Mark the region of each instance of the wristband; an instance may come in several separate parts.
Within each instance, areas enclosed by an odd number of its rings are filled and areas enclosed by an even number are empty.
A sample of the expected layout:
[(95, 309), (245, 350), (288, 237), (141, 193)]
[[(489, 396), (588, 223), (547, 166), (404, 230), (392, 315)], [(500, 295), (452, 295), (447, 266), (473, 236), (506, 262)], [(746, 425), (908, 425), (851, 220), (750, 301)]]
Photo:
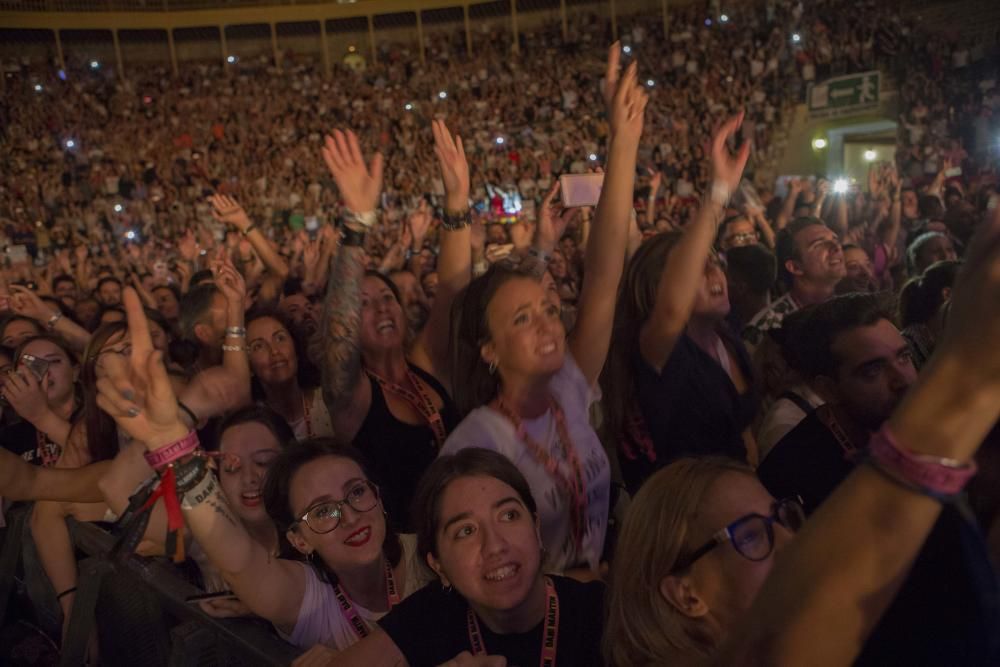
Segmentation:
[(245, 229), (241, 231), (241, 233), (243, 237), (247, 237), (250, 233), (256, 229), (257, 229), (256, 224), (251, 223), (253, 224), (250, 225)]
[(233, 345), (223, 344), (221, 347), (224, 352), (243, 352), (247, 349), (240, 345)]
[(946, 499), (959, 493), (977, 471), (977, 465), (972, 461), (964, 463), (953, 459), (913, 453), (901, 447), (887, 426), (883, 426), (870, 440), (868, 462), (882, 473), (922, 494), (939, 499)]
[(713, 181), (711, 185), (710, 196), (711, 202), (723, 207), (727, 206), (732, 194), (729, 188), (723, 183), (719, 181)]
[(57, 602), (67, 595), (77, 592), (77, 586), (72, 587), (67, 589), (63, 591), (56, 595)]
[(366, 239), (366, 231), (359, 231), (346, 226), (342, 226), (341, 231), (341, 245), (348, 247), (363, 247)]
[(241, 326), (234, 326), (232, 327), (227, 327), (225, 330), (225, 336), (228, 337), (246, 338), (246, 328)]
[(46, 328), (50, 331), (54, 330), (54, 329), (57, 324), (63, 317), (62, 312), (56, 312), (49, 318), (46, 324)]
[(190, 488), (185, 491), (181, 498), (181, 508), (184, 510), (190, 510), (207, 500), (217, 489), (218, 485), (216, 476), (211, 469), (206, 469), (205, 475)]
[(198, 485), (208, 470), (208, 465), (206, 459), (199, 450), (189, 460), (182, 463), (170, 463), (174, 470), (176, 491), (179, 496), (182, 495), (192, 488)]
[(535, 258), (539, 261), (544, 263), (547, 267), (551, 260), (551, 255), (545, 251), (533, 246), (528, 248), (527, 253)]
[(445, 210), (442, 216), (442, 227), (448, 231), (458, 231), (470, 225), (472, 221), (471, 208), (464, 211), (456, 212)]
[(344, 216), (346, 220), (355, 222), (363, 226), (366, 230), (371, 228), (377, 223), (377, 216), (374, 210), (362, 213), (358, 213), (345, 208)]
[(175, 461), (194, 452), (199, 447), (199, 439), (196, 431), (192, 430), (187, 435), (180, 439), (156, 450), (151, 452), (145, 452), (144, 456), (147, 462), (153, 469), (158, 471)]

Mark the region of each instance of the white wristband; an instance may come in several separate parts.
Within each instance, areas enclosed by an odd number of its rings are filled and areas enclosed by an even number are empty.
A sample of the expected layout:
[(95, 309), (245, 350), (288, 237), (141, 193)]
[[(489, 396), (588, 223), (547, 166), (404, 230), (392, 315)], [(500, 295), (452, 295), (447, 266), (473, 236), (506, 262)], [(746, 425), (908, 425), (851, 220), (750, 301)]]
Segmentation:
[(723, 183), (718, 181), (713, 181), (711, 185), (710, 196), (710, 200), (714, 203), (724, 208), (728, 203), (732, 194), (728, 187)]
[(377, 216), (375, 210), (359, 213), (347, 209), (345, 212), (345, 218), (361, 225), (367, 229), (371, 229), (377, 223)]

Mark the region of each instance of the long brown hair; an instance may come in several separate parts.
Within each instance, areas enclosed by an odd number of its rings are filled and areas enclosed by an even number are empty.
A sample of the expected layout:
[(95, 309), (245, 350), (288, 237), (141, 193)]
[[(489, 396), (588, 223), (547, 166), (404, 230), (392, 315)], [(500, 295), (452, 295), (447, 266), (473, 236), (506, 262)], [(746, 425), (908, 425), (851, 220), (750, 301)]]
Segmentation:
[(634, 356), (639, 347), (639, 335), (642, 327), (654, 309), (660, 278), (674, 245), (681, 239), (683, 233), (671, 231), (659, 234), (645, 241), (636, 251), (626, 267), (616, 308), (609, 354), (600, 379), (603, 397), (603, 429), (605, 442), (618, 444), (625, 431), (629, 410), (636, 409), (637, 395), (635, 384)]
[(703, 621), (682, 615), (661, 594), (661, 583), (698, 545), (690, 543), (690, 534), (711, 487), (724, 473), (754, 475), (749, 467), (732, 459), (720, 457), (681, 458), (650, 477), (635, 496), (622, 522), (609, 578), (603, 653), (607, 663), (616, 667), (635, 667), (678, 663), (711, 655), (719, 639), (711, 633)]
[(487, 363), (482, 359), (480, 348), (491, 339), (487, 316), (488, 306), (496, 293), (505, 283), (514, 278), (538, 278), (525, 270), (502, 264), (495, 264), (483, 275), (475, 279), (457, 295), (453, 303), (450, 316), (450, 334), (452, 361), (452, 394), (461, 418), (476, 408), (488, 404), (498, 393), (500, 384), (498, 375), (490, 372)]
[(113, 322), (99, 326), (94, 332), (85, 349), (81, 366), (80, 381), (83, 397), (83, 408), (81, 416), (74, 428), (82, 423), (88, 449), (93, 462), (111, 459), (117, 454), (119, 448), (117, 427), (113, 419), (97, 405), (96, 368), (103, 347), (113, 338), (127, 333), (127, 322)]

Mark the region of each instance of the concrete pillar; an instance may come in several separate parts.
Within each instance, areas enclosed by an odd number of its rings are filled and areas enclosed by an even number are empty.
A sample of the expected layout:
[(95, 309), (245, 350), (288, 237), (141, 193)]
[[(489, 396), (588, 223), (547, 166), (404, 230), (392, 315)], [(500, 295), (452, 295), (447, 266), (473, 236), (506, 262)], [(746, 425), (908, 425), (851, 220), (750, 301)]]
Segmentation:
[(272, 22), (270, 25), (270, 33), (273, 56), (275, 67), (281, 68), (281, 57), (279, 49), (276, 31), (276, 23)]
[(422, 12), (419, 8), (416, 12), (416, 21), (419, 52), (419, 56), (421, 65), (425, 64), (425, 50), (424, 37), (422, 25)]
[(168, 27), (167, 34), (168, 46), (172, 70), (173, 76), (178, 77), (179, 75), (179, 69), (175, 43), (173, 35), (173, 29)]
[(125, 80), (124, 65), (121, 51), (120, 42), (117, 29), (112, 30), (113, 45), (115, 54), (117, 71), (120, 79)]
[(66, 66), (65, 65), (64, 53), (62, 47), (60, 33), (60, 29), (56, 29), (52, 32), (54, 32), (57, 60), (60, 69), (65, 70)]
[(225, 32), (225, 26), (219, 26), (221, 55), (224, 71), (228, 71), (229, 67), (228, 58), (228, 50)]
[(328, 43), (325, 23), (327, 23), (325, 19), (320, 19), (321, 37), (321, 43), (323, 59), (324, 71), (327, 78), (331, 75), (331, 66)]
[(372, 64), (377, 64), (378, 60), (373, 19), (373, 15), (368, 15), (367, 19), (368, 21), (368, 26), (369, 46), (372, 60)]
[(562, 30), (562, 35), (564, 42), (568, 40), (568, 19), (566, 5), (566, 0), (560, 0), (560, 11)]
[(472, 46), (471, 31), (469, 17), (469, 8), (467, 4), (463, 6), (464, 27), (467, 47), (467, 56), (471, 59), (473, 55)]

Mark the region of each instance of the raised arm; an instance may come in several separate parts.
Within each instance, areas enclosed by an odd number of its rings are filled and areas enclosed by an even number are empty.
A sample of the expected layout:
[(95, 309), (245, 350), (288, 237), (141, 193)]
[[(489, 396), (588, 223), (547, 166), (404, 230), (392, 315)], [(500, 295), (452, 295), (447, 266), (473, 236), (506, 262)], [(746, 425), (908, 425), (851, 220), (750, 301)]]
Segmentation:
[(369, 167), (365, 164), (357, 137), (353, 132), (337, 130), (326, 138), (322, 153), (325, 162), (338, 187), (348, 211), (344, 221), (345, 230), (343, 243), (333, 260), (328, 282), (320, 333), (322, 345), (321, 363), (323, 396), (329, 410), (337, 437), (349, 442), (355, 436), (370, 408), (371, 396), (370, 383), (363, 381), (360, 336), (361, 314), (361, 286), (364, 275), (366, 255), (363, 245), (366, 233), (374, 223), (379, 195), (382, 187), (383, 161), (381, 153), (376, 153)]
[(439, 279), (438, 290), (425, 327), (415, 342), (411, 355), (413, 362), (427, 370), (447, 386), (450, 373), (448, 344), (451, 306), (455, 297), (471, 280), (472, 263), (471, 234), (469, 227), (469, 200), (470, 184), (469, 167), (461, 137), (451, 133), (443, 121), (437, 119), (431, 123), (435, 141), (435, 149), (445, 187), (445, 222), (440, 229), (440, 250), (437, 269)]
[[(850, 665), (873, 629), (893, 599), (941, 511), (941, 502), (893, 481), (869, 465), (860, 465), (838, 486), (779, 557), (775, 567), (738, 630), (715, 661), (718, 665)], [(999, 211), (981, 231), (968, 256), (954, 293), (948, 329), (932, 360), (888, 422), (888, 428), (900, 446), (916, 454), (968, 463), (1000, 414), (1000, 357), (994, 343), (1000, 336), (1000, 215)], [(938, 609), (927, 613), (946, 614), (948, 610)]]
[(266, 268), (269, 275), (279, 282), (284, 282), (288, 275), (290, 269), (284, 259), (276, 252), (274, 248), (258, 227), (252, 222), (241, 205), (234, 198), (220, 194), (216, 194), (209, 197), (209, 201), (213, 208), (213, 217), (217, 220), (234, 226), (251, 245)]
[(74, 351), (82, 353), (90, 339), (90, 334), (82, 327), (66, 317), (43, 301), (37, 294), (27, 287), (20, 285), (11, 285), (9, 288), (11, 295), (10, 305), (17, 314), (34, 319), (43, 327), (60, 335), (71, 345)]
[[(626, 70), (615, 90), (610, 109), (611, 121), (611, 136), (603, 188), (597, 205), (593, 227), (585, 250), (583, 282), (580, 293), (577, 319), (569, 347), (584, 376), (590, 384), (597, 382), (608, 352), (620, 277), (623, 271), (629, 232), (629, 217), (632, 209), (638, 144), (642, 133), (644, 112), (648, 99), (646, 91), (637, 84), (637, 63), (633, 62)], [(615, 43), (610, 49), (607, 81), (610, 86), (615, 81), (619, 45)]]
[(750, 142), (744, 143), (736, 157), (731, 156), (726, 144), (729, 137), (736, 134), (743, 120), (743, 113), (729, 119), (716, 130), (712, 138), (711, 149), (712, 179), (711, 194), (705, 198), (693, 221), (686, 229), (669, 256), (659, 280), (653, 312), (641, 328), (639, 337), (640, 351), (646, 362), (659, 371), (667, 362), (677, 341), (684, 330), (690, 317), (697, 295), (728, 196), (738, 186), (750, 152)]
[[(294, 626), (304, 591), (304, 576), (300, 565), (290, 561), (271, 557), (266, 548), (252, 538), (228, 505), (213, 472), (209, 471), (203, 482), (195, 486), (200, 492), (184, 495), (184, 519), (193, 536), (239, 597), (253, 612), (287, 630)], [(128, 376), (106, 377), (98, 381), (98, 405), (113, 418), (121, 428), (152, 452), (184, 438), (191, 431), (180, 419), (174, 394), (160, 353), (154, 350), (140, 302), (134, 290), (127, 288), (123, 294), (132, 342)]]

